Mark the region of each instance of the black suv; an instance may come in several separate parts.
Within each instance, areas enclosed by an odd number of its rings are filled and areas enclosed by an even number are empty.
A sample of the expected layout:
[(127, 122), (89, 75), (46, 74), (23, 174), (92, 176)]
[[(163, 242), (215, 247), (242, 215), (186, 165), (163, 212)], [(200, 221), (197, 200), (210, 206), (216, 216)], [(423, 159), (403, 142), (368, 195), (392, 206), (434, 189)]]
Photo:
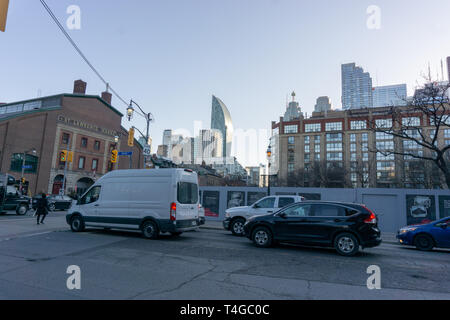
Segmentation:
[(375, 214), (365, 206), (351, 203), (314, 201), (307, 201), (286, 207), (273, 214), (258, 216), (249, 219), (244, 228), (245, 235), (258, 247), (269, 247), (275, 242), (286, 242), (328, 247), (334, 247), (339, 254), (346, 256), (353, 256), (358, 252), (360, 247), (365, 248), (374, 247), (380, 245), (382, 241), (377, 218)]

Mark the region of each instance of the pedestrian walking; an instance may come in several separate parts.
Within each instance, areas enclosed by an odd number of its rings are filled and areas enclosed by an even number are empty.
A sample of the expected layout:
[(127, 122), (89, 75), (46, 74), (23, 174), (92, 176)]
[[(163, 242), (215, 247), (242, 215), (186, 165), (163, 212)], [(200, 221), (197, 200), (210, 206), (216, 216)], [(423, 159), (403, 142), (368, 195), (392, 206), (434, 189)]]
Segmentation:
[[(44, 224), (44, 221), (49, 211), (47, 197), (45, 193), (42, 193), (42, 195), (40, 199), (38, 199), (37, 204), (36, 214), (37, 218), (37, 225), (42, 224)], [(41, 222), (40, 219), (41, 215), (42, 217)]]

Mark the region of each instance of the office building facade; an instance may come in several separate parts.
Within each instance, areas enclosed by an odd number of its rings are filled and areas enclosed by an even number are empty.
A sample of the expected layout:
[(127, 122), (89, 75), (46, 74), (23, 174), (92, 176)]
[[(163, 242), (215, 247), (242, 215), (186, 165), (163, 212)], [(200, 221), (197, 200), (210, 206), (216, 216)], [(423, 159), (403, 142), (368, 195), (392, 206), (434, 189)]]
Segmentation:
[(354, 63), (350, 63), (341, 65), (342, 85), (342, 106), (344, 110), (354, 109), (369, 108), (373, 106), (372, 87), (372, 80), (368, 72), (364, 72), (363, 68), (359, 67)]
[(400, 85), (379, 86), (373, 88), (373, 107), (378, 107), (399, 106), (405, 106), (407, 103), (406, 99), (407, 99), (407, 84), (398, 84)]

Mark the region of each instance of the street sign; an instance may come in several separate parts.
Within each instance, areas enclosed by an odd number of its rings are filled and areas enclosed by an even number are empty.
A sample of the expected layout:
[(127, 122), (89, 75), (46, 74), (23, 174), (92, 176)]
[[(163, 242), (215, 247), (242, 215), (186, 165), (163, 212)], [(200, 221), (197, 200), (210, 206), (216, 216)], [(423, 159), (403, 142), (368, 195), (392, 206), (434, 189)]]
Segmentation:
[(150, 156), (151, 154), (151, 149), (150, 145), (146, 145), (143, 150), (143, 154), (146, 156)]
[(133, 152), (119, 152), (118, 155), (121, 156), (132, 156)]
[(30, 165), (25, 165), (21, 167), (26, 170), (30, 170), (34, 167)]

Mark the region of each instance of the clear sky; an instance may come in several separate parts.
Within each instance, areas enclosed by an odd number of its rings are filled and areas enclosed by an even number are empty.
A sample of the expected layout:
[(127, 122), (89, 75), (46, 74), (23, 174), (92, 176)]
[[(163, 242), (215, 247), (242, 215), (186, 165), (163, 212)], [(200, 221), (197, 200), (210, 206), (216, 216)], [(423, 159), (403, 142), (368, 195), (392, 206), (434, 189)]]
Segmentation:
[[(430, 62), (433, 76), (440, 72), (440, 59), (450, 55), (450, 0), (413, 1), (409, 0), (330, 0), (326, 1), (272, 0), (47, 0), (48, 4), (64, 24), (69, 16), (66, 12), (68, 5), (78, 5), (81, 9), (81, 30), (69, 30), (70, 34), (91, 61), (126, 101), (132, 98), (156, 117), (151, 129), (155, 147), (161, 143), (163, 129), (185, 128), (193, 133), (194, 121), (202, 121), (207, 128), (210, 123), (211, 95), (215, 94), (225, 102), (231, 113), (235, 128), (248, 129), (268, 129), (272, 120), (278, 120), (285, 110), (286, 96), (295, 90), (304, 112), (312, 113), (317, 96), (330, 95), (334, 107), (340, 107), (341, 92), (340, 63), (355, 62), (371, 73), (375, 85), (407, 83), (410, 95)], [(0, 33), (0, 102), (10, 102), (33, 98), (40, 92), (42, 96), (72, 91), (73, 81), (80, 78), (88, 82), (88, 94), (98, 94), (106, 89), (79, 57), (51, 20), (38, 0), (10, 0), (10, 9), (6, 33)], [(236, 155), (244, 165), (255, 165), (265, 161), (264, 154), (268, 142), (260, 140), (260, 147), (252, 157)], [(367, 28), (367, 7), (377, 5), (381, 10), (381, 29), (375, 30)], [(113, 105), (124, 113), (126, 107), (117, 99), (113, 97)], [(144, 129), (144, 121), (135, 117), (133, 124)]]

